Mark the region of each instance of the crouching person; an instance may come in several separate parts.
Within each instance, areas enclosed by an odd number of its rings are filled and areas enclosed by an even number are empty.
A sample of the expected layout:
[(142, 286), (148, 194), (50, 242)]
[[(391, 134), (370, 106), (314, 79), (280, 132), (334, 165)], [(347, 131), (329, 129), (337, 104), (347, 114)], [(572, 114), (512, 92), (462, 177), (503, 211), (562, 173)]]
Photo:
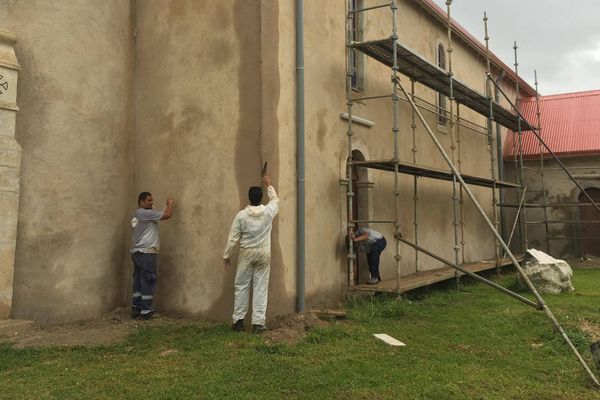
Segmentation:
[(385, 248), (387, 244), (385, 237), (379, 232), (373, 229), (361, 227), (356, 230), (353, 240), (355, 242), (360, 243), (360, 249), (366, 253), (370, 274), (370, 278), (367, 282), (367, 284), (374, 285), (381, 281), (379, 267), (381, 254)]
[(230, 268), (230, 260), (233, 249), (238, 242), (240, 246), (235, 284), (234, 309), (232, 319), (234, 331), (242, 331), (244, 327), (244, 319), (248, 311), (249, 293), (251, 283), (253, 290), (252, 319), (253, 331), (259, 333), (265, 330), (266, 315), (270, 270), (272, 222), (279, 209), (279, 199), (269, 176), (264, 176), (262, 184), (266, 187), (269, 200), (267, 205), (261, 205), (263, 191), (261, 187), (249, 187), (249, 205), (237, 214), (232, 224), (223, 258), (223, 263), (226, 270)]

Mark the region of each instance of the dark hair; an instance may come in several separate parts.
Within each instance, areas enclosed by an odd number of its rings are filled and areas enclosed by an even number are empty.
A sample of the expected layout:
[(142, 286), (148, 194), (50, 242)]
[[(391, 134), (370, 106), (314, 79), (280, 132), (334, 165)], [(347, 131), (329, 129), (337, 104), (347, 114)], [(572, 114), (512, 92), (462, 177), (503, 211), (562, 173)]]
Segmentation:
[(254, 206), (258, 206), (261, 203), (263, 195), (263, 192), (261, 187), (253, 186), (249, 188), (248, 195), (250, 203)]
[(151, 196), (153, 195), (149, 192), (141, 192), (138, 196), (138, 203), (139, 205), (142, 201), (146, 200), (146, 198)]

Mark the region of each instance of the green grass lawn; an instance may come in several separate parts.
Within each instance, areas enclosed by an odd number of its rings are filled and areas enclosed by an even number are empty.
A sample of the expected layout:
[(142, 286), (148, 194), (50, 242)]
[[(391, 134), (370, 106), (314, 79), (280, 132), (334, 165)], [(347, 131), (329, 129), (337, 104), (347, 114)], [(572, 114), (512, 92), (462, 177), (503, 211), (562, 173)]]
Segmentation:
[[(496, 399), (600, 399), (600, 392), (591, 387), (589, 378), (543, 314), (484, 285), (468, 282), (462, 291), (442, 287), (426, 290), (401, 300), (388, 297), (348, 300), (348, 320), (332, 323), (329, 327), (311, 330), (306, 339), (296, 344), (270, 344), (259, 336), (232, 332), (227, 325), (202, 322), (183, 322), (146, 325), (122, 342), (108, 347), (35, 349), (17, 350), (6, 344), (0, 345), (0, 399), (100, 399), (113, 398), (148, 399), (230, 399)], [(586, 360), (590, 360), (590, 338), (579, 328), (583, 319), (600, 326), (600, 270), (575, 270), (573, 294), (545, 296), (547, 302)], [(386, 333), (406, 343), (406, 347), (390, 347), (372, 337), (373, 333)], [(508, 274), (496, 280), (503, 285), (515, 287), (515, 274)]]

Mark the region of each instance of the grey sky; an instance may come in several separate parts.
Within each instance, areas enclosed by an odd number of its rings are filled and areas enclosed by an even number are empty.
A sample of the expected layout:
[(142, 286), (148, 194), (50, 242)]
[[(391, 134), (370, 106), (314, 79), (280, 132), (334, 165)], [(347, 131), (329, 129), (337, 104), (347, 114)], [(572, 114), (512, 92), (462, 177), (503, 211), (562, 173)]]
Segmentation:
[[(514, 62), (513, 42), (517, 40), (518, 50), (519, 74), (533, 86), (534, 82), (534, 69), (537, 70), (540, 93), (544, 95), (600, 89), (600, 0), (454, 0), (451, 7), (451, 16), (481, 42), (484, 43), (483, 11), (487, 12), (491, 50), (512, 69)], [(445, 0), (433, 0), (445, 10)]]

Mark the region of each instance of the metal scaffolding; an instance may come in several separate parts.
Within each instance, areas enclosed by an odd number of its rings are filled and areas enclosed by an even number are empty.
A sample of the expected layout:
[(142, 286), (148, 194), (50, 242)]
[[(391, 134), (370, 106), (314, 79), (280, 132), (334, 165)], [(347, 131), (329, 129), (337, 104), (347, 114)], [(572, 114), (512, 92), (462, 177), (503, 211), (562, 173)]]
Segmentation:
[[(539, 129), (527, 121), (492, 77), (487, 29), (487, 16), (484, 17), (486, 36), (486, 94), (482, 95), (456, 79), (452, 71), (452, 25), (450, 17), (451, 0), (447, 0), (448, 57), (449, 63), (447, 70), (432, 64), (399, 42), (397, 26), (398, 0), (392, 0), (387, 4), (359, 9), (348, 8), (346, 16), (346, 99), (348, 119), (347, 196), (347, 237), (352, 238), (355, 223), (390, 223), (394, 225), (396, 279), (394, 293), (402, 292), (400, 245), (406, 244), (415, 250), (416, 271), (420, 272), (418, 253), (422, 252), (454, 269), (457, 285), (460, 273), (468, 275), (545, 313), (557, 332), (561, 335), (596, 386), (600, 384), (521, 267), (515, 256), (499, 232), (498, 207), (507, 205), (498, 203), (496, 195), (501, 188), (517, 189), (521, 199), (517, 214), (517, 219), (526, 207), (525, 196), (527, 192), (522, 175), (519, 184), (497, 180), (495, 160), (502, 154), (495, 154), (493, 122), (519, 133), (519, 139), (523, 131), (531, 131), (537, 138), (541, 146), (547, 149), (578, 187), (582, 188), (544, 142), (539, 133)], [(528, 299), (475, 274), (459, 264), (461, 251), (464, 260), (464, 224), (462, 214), (463, 193), (467, 196), (495, 238), (495, 266), (501, 266), (500, 255), (501, 249), (523, 279), (536, 301)], [(454, 263), (418, 245), (418, 177), (452, 181), (454, 244)], [(391, 157), (387, 159), (359, 161), (353, 159), (353, 104), (358, 100), (365, 101), (390, 97), (392, 105), (392, 130), (393, 144)], [(353, 202), (356, 196), (352, 180), (353, 167), (363, 167), (394, 172), (394, 220), (358, 220), (353, 214)], [(391, 68), (391, 94), (382, 96), (354, 97), (352, 86), (354, 54), (357, 50)], [(461, 144), (458, 126), (466, 126), (472, 131), (485, 134), (490, 155), (490, 178), (466, 175), (460, 170), (461, 160), (460, 156)], [(390, 8), (392, 21), (392, 34), (388, 39), (369, 41), (356, 41), (352, 33), (353, 25), (357, 14), (380, 8)], [(414, 228), (415, 244), (404, 238), (400, 232), (400, 186), (399, 177), (400, 173), (413, 175)], [(418, 119), (447, 165), (449, 171), (417, 165), (416, 125)], [(407, 101), (411, 107), (412, 151), (412, 163), (402, 162), (399, 157), (399, 100)], [(451, 155), (446, 151), (428, 124), (421, 110), (428, 111), (449, 119), (451, 133)], [(415, 96), (415, 83), (421, 84), (449, 98), (449, 111), (439, 105), (433, 107)], [(468, 185), (484, 186), (492, 189), (492, 221), (488, 216)], [(459, 117), (459, 108), (461, 104), (488, 118), (486, 127), (466, 122)], [(350, 288), (355, 288), (353, 240), (349, 240), (348, 267), (348, 283)], [(492, 97), (493, 90), (503, 95), (514, 110), (510, 112)], [(402, 84), (400, 74), (410, 78), (410, 93)], [(523, 221), (520, 228), (526, 231), (527, 221)], [(545, 198), (542, 206), (545, 210), (548, 206)], [(588, 195), (589, 199), (600, 212), (599, 208)], [(515, 43), (515, 68), (517, 67)], [(546, 227), (549, 220), (545, 214)], [(517, 85), (517, 99), (520, 90)], [(522, 153), (519, 162), (522, 167)]]
[[(543, 237), (546, 244), (546, 250), (550, 253), (550, 240), (577, 240), (582, 238), (576, 235), (570, 236), (551, 236), (550, 224), (566, 224), (595, 223), (593, 220), (587, 221), (569, 219), (565, 220), (551, 220), (548, 215), (548, 209), (572, 208), (585, 206), (592, 207), (600, 214), (600, 208), (560, 159), (542, 138), (540, 99), (538, 89), (537, 71), (534, 71), (536, 100), (536, 116), (538, 127), (529, 132), (535, 136), (538, 143), (540, 167), (535, 169), (524, 166), (524, 149), (521, 129), (517, 131), (518, 156), (513, 150), (515, 157), (515, 175), (519, 177), (521, 187), (519, 196), (522, 200), (522, 204), (508, 203), (498, 204), (503, 207), (518, 207), (520, 212), (516, 213), (521, 225), (521, 237), (524, 249), (529, 248), (530, 237), (528, 231), (528, 225), (543, 225), (545, 233)], [(544, 173), (548, 170), (545, 166), (545, 154), (549, 154), (559, 167), (554, 169), (563, 171), (584, 196), (588, 199), (589, 203), (549, 203)], [(525, 194), (526, 184), (524, 174), (525, 170), (531, 170), (539, 175), (540, 190), (527, 189), (528, 194), (534, 193), (538, 198), (540, 193), (542, 202), (536, 203), (534, 198), (531, 202), (527, 200)], [(525, 120), (518, 105), (514, 104), (494, 79), (490, 80), (496, 88), (504, 97), (514, 110), (519, 119)], [(543, 219), (530, 221), (527, 216), (527, 209), (542, 209)], [(515, 70), (517, 67), (517, 47), (515, 42)], [(517, 103), (519, 99), (517, 86)], [(595, 239), (590, 236), (585, 239)]]

